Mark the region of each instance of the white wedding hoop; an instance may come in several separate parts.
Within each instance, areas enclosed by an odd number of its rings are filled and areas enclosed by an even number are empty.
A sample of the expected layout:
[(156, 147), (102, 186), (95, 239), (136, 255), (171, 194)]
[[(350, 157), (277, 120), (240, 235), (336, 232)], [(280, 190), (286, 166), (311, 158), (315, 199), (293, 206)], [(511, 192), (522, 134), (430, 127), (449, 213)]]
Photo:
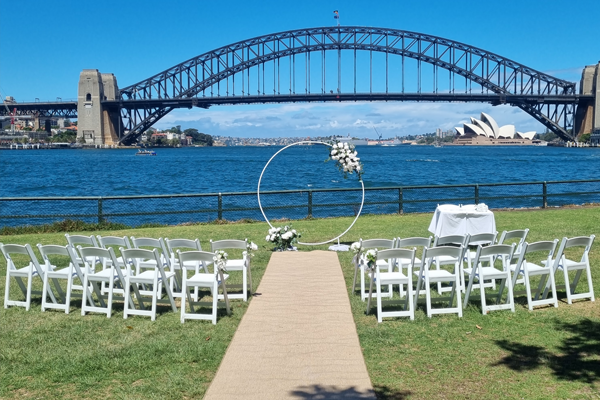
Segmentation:
[[(269, 160), (265, 165), (262, 171), (258, 182), (257, 193), (259, 207), (264, 219), (272, 229), (274, 227), (266, 216), (261, 204), (260, 195), (260, 189), (261, 183), (264, 173), (271, 162), (278, 154), (287, 149), (293, 146), (305, 144), (318, 144), (327, 146), (332, 148), (332, 145), (328, 143), (317, 141), (300, 141), (302, 142), (297, 142), (284, 147), (275, 153)], [(314, 245), (320, 245), (330, 243), (340, 238), (348, 232), (353, 226), (357, 220), (361, 213), (364, 204), (365, 194), (364, 184), (361, 178), (360, 182), (362, 190), (362, 198), (360, 208), (355, 218), (351, 224), (343, 233), (336, 237), (327, 241), (316, 243), (312, 243), (302, 242), (298, 241), (298, 244), (311, 246)]]

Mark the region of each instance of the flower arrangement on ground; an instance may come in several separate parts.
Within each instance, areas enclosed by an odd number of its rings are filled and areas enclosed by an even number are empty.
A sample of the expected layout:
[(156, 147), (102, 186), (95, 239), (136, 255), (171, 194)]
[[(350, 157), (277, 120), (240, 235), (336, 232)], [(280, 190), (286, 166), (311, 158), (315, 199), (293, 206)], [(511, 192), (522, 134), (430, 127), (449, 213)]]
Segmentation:
[(283, 251), (293, 249), (293, 244), (297, 242), (297, 239), (301, 237), (301, 234), (294, 229), (292, 229), (291, 225), (287, 225), (283, 227), (273, 227), (268, 231), (268, 235), (266, 236), (266, 240), (275, 244), (275, 249), (279, 251)]
[(228, 254), (223, 250), (217, 250), (216, 252), (215, 250), (215, 255), (213, 256), (214, 264), (217, 268), (218, 270), (227, 272), (226, 271), (226, 269), (225, 269), (228, 257)]
[(249, 258), (251, 258), (255, 256), (254, 251), (258, 250), (258, 246), (255, 243), (251, 242), (246, 244), (246, 253)]
[(361, 262), (365, 265), (367, 269), (371, 270), (375, 268), (376, 263), (377, 259), (377, 249), (370, 249), (361, 254)]
[(328, 162), (330, 160), (336, 161), (337, 168), (344, 174), (344, 178), (347, 178), (348, 174), (353, 174), (355, 171), (360, 181), (362, 178), (363, 166), (353, 144), (335, 142), (331, 145)]

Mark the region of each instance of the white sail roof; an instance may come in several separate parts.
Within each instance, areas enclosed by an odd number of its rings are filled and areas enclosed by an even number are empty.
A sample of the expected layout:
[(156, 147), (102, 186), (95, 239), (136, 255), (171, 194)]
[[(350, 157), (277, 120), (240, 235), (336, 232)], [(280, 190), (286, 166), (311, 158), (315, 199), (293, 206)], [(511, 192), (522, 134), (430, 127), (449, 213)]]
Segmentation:
[(480, 120), (474, 119), (475, 124), (481, 128), (484, 131), (486, 136), (491, 138), (495, 138), (494, 132), (490, 126), (484, 122)]
[(501, 127), (500, 126), (499, 131), (498, 138), (506, 138), (511, 139), (515, 137), (515, 126), (513, 125), (505, 125)]
[(496, 138), (500, 137), (498, 135), (500, 130), (499, 126), (495, 120), (489, 115), (485, 113), (481, 112), (481, 120), (487, 124), (491, 128), (494, 133), (494, 137)]
[(533, 140), (536, 134), (536, 132), (534, 131), (529, 131), (529, 132), (522, 133), (524, 132), (516, 132), (516, 134), (520, 137), (524, 139)]

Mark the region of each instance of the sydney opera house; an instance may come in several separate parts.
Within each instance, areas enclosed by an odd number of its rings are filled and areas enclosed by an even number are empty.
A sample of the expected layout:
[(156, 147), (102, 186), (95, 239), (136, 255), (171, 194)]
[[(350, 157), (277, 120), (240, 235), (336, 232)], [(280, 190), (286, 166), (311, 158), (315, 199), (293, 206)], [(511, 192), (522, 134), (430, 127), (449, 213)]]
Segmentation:
[(532, 140), (537, 133), (533, 131), (524, 133), (516, 131), (514, 125), (509, 125), (499, 126), (495, 120), (487, 114), (482, 112), (480, 119), (471, 118), (471, 123), (466, 123), (461, 127), (456, 127), (457, 135), (453, 144), (458, 145), (526, 145), (537, 144), (540, 142)]

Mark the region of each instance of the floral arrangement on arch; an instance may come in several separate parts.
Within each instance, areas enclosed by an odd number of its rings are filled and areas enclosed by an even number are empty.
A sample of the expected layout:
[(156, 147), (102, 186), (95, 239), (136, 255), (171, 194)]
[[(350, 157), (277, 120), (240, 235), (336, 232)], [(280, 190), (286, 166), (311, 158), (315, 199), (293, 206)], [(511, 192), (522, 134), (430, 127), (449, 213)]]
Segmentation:
[(360, 181), (364, 172), (362, 163), (360, 163), (360, 159), (354, 145), (347, 143), (333, 142), (330, 149), (329, 158), (327, 161), (331, 160), (335, 161), (338, 168), (343, 174), (345, 179), (348, 176), (346, 175), (356, 173)]
[(265, 239), (269, 242), (275, 243), (275, 249), (279, 251), (284, 251), (293, 248), (293, 244), (297, 242), (297, 239), (301, 237), (301, 234), (296, 231), (291, 225), (287, 225), (283, 227), (273, 227), (269, 229), (268, 234)]
[(216, 253), (213, 257), (214, 263), (218, 270), (222, 271), (227, 272), (225, 268), (227, 263), (228, 255), (224, 250), (218, 250), (214, 252)]

